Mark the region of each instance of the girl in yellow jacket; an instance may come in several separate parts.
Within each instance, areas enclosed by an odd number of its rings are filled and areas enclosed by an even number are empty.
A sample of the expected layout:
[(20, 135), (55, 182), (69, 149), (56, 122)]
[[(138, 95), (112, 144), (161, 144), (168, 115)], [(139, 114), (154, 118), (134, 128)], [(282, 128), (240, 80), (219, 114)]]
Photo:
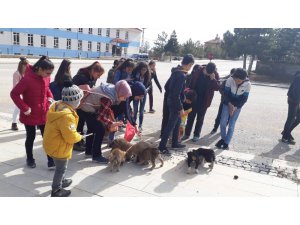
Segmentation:
[(64, 87), (62, 91), (62, 100), (52, 104), (47, 114), (47, 120), (44, 133), (43, 146), (47, 154), (53, 158), (56, 167), (52, 185), (52, 190), (51, 197), (66, 197), (71, 194), (71, 190), (66, 190), (63, 188), (70, 186), (73, 180), (64, 178), (68, 162), (72, 155), (73, 144), (78, 142), (82, 139), (82, 135), (77, 132), (78, 116), (75, 110), (78, 107), (83, 96), (83, 92), (75, 85), (73, 85), (71, 81), (67, 81), (64, 83)]

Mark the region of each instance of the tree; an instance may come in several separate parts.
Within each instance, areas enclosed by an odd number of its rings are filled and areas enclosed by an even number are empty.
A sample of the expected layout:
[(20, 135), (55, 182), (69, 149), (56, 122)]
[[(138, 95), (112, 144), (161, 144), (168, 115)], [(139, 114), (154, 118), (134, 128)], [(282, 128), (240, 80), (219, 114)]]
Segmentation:
[(203, 58), (204, 52), (203, 45), (201, 45), (200, 41), (193, 42), (191, 38), (189, 40), (184, 43), (185, 44), (180, 45), (180, 52), (182, 56), (188, 54), (193, 54), (195, 58), (196, 57), (199, 58)]
[(153, 55), (156, 57), (161, 57), (164, 52), (164, 48), (167, 42), (168, 33), (167, 35), (167, 33), (163, 31), (161, 35), (159, 33), (158, 36), (157, 40), (154, 42)]
[(172, 55), (175, 55), (179, 53), (179, 44), (177, 38), (177, 36), (175, 30), (174, 30), (170, 36), (170, 38), (164, 48), (165, 52), (169, 53), (170, 55), (170, 60)]
[(141, 53), (148, 53), (150, 49), (150, 44), (147, 40), (141, 48)]

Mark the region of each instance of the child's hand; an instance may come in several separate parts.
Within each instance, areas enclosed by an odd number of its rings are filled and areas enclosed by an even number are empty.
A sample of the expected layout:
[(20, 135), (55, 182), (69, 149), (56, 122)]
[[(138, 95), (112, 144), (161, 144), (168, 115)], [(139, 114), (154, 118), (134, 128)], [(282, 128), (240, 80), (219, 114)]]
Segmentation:
[(211, 74), (210, 75), (210, 79), (213, 80), (215, 79), (215, 74), (213, 73)]
[(31, 114), (31, 108), (29, 108), (28, 111), (24, 112), (25, 115), (28, 116)]

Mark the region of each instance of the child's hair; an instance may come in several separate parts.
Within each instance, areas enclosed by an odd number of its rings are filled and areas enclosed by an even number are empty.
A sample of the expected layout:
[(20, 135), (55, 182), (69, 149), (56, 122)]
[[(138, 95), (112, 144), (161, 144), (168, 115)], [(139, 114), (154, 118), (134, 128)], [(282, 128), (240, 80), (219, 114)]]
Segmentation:
[(210, 63), (207, 64), (205, 68), (207, 73), (210, 74), (214, 73), (216, 71), (216, 67), (215, 63), (210, 62)]
[(61, 87), (63, 87), (64, 83), (64, 76), (65, 74), (71, 77), (70, 70), (69, 72), (69, 67), (71, 63), (71, 61), (67, 59), (63, 59), (62, 63), (61, 63), (59, 68), (55, 76), (54, 81)]
[(133, 69), (132, 74), (133, 78), (137, 73), (141, 73), (139, 72), (144, 68), (148, 69), (147, 70), (145, 74), (144, 73), (144, 77), (147, 79), (147, 83), (149, 81), (150, 77), (150, 70), (148, 64), (144, 62), (139, 62), (135, 68)]
[(156, 63), (154, 62), (156, 61), (151, 60), (148, 65), (150, 66)]
[(124, 62), (119, 65), (118, 66), (116, 70), (120, 70), (121, 71), (128, 67), (134, 68), (135, 66), (135, 65), (132, 59), (126, 59)]
[(186, 99), (191, 101), (192, 102), (196, 101), (197, 99), (197, 94), (194, 90), (190, 89), (186, 89), (185, 91), (185, 95)]
[(28, 60), (24, 57), (20, 57), (20, 62), (18, 64), (18, 69), (17, 67), (18, 72), (22, 75), (24, 73), (23, 68), (23, 66), (27, 65), (28, 64), (29, 64)]
[(193, 67), (191, 74), (196, 73), (194, 72), (198, 71), (201, 66), (199, 64), (195, 64)]
[(246, 70), (245, 70), (241, 68), (237, 68), (232, 77), (235, 78), (242, 80), (245, 80), (247, 76), (247, 74)]
[(235, 73), (236, 69), (237, 68), (232, 68), (230, 72), (230, 75), (233, 75)]
[(50, 70), (54, 69), (54, 65), (47, 56), (42, 56), (33, 66), (33, 72), (37, 72), (39, 69), (39, 68), (43, 70)]
[(184, 56), (181, 63), (183, 65), (187, 65), (191, 63), (194, 63), (194, 56), (192, 54), (188, 54)]
[(113, 64), (114, 66), (118, 66), (119, 62), (119, 60), (115, 59), (117, 60), (114, 60)]
[(104, 69), (102, 65), (97, 61), (94, 62), (94, 63), (87, 67), (81, 68), (79, 69), (77, 73), (79, 74), (80, 73), (90, 73), (92, 70), (96, 72), (100, 72), (104, 73)]

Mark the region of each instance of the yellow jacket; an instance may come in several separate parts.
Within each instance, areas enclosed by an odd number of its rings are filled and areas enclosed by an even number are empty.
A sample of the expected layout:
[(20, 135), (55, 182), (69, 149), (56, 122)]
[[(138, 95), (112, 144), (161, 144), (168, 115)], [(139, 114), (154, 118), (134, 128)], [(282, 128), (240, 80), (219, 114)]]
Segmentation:
[(45, 127), (43, 138), (43, 145), (44, 149), (49, 156), (60, 159), (70, 159), (72, 155), (72, 151), (74, 143), (79, 142), (82, 137), (76, 130), (78, 122), (78, 116), (74, 109), (70, 106), (60, 101), (53, 103), (47, 114), (47, 121)]

